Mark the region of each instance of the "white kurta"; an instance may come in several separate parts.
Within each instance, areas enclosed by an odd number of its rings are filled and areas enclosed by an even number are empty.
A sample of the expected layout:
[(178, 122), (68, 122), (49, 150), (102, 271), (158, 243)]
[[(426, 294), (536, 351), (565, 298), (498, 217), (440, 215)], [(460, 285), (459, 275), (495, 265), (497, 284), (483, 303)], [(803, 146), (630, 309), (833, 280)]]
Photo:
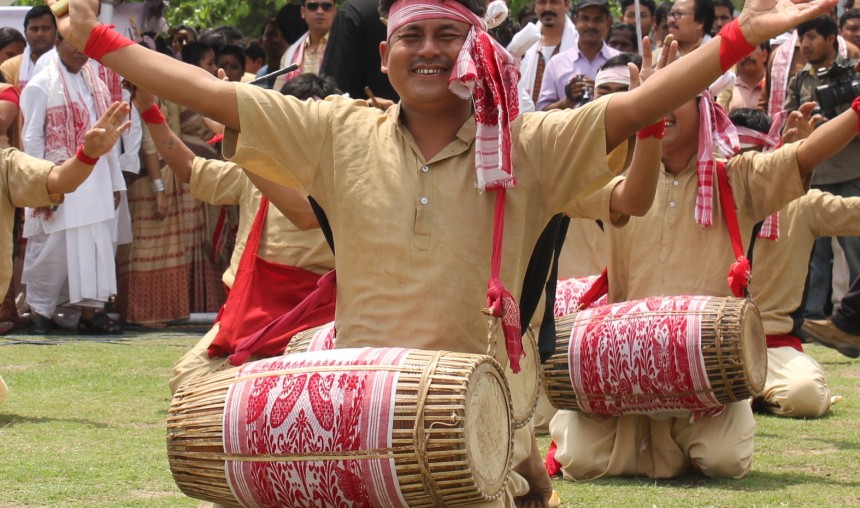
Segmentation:
[[(116, 214), (112, 193), (126, 189), (118, 164), (109, 164), (109, 156), (102, 156), (90, 176), (74, 193), (66, 194), (64, 203), (60, 205), (50, 218), (33, 217), (33, 209), (27, 208), (23, 235), (29, 239), (26, 253), (23, 280), (28, 285), (28, 302), (34, 311), (45, 316), (51, 316), (56, 306), (66, 301), (76, 304), (100, 307), (116, 292), (116, 282), (113, 244), (116, 237)], [(36, 157), (45, 158), (45, 127), (52, 75), (47, 68), (33, 77), (21, 97), (21, 109), (25, 117), (22, 138), (25, 152)], [(70, 74), (64, 69), (71, 96), (79, 96), (89, 112), (91, 124), (97, 120), (95, 104), (92, 94), (81, 74)], [(59, 164), (65, 161), (51, 161)]]
[[(522, 57), (520, 68), (521, 78), (518, 84), (519, 94), (521, 103), (520, 112), (527, 112), (535, 110), (535, 105), (532, 99), (535, 87), (540, 89), (541, 83), (535, 83), (538, 59), (543, 44), (539, 40), (526, 50)], [(565, 16), (565, 24), (559, 50), (555, 53), (560, 53), (573, 47), (577, 44), (578, 36), (574, 24), (568, 16)], [(540, 31), (541, 25), (537, 21), (537, 27)]]

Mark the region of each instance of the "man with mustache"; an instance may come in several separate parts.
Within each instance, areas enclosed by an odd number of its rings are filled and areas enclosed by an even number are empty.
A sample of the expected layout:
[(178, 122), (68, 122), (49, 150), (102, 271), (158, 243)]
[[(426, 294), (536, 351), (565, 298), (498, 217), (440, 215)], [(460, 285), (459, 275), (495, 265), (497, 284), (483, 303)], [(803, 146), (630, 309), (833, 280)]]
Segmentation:
[(540, 95), (536, 105), (538, 111), (573, 108), (585, 102), (584, 97), (593, 96), (594, 79), (601, 66), (610, 58), (620, 53), (605, 43), (611, 20), (611, 15), (607, 0), (582, 0), (577, 7), (573, 19), (578, 35), (576, 46), (560, 54), (548, 64), (541, 86)]
[(728, 114), (739, 108), (756, 108), (764, 87), (765, 73), (765, 64), (768, 52), (766, 43), (757, 48), (735, 66), (736, 79), (734, 85), (719, 97), (718, 101)]
[(672, 7), (668, 16), (668, 24), (669, 32), (679, 44), (679, 54), (684, 55), (699, 47), (710, 39), (710, 34), (714, 21), (714, 5), (712, 0), (677, 0)]
[(576, 28), (568, 16), (570, 5), (569, 0), (536, 0), (534, 7), (538, 19), (537, 26), (540, 31), (540, 39), (527, 49), (522, 56), (520, 68), (521, 77), (518, 85), (520, 92), (520, 110), (524, 112), (533, 111), (538, 100), (544, 73), (550, 59), (562, 52), (569, 50), (575, 46), (577, 38)]

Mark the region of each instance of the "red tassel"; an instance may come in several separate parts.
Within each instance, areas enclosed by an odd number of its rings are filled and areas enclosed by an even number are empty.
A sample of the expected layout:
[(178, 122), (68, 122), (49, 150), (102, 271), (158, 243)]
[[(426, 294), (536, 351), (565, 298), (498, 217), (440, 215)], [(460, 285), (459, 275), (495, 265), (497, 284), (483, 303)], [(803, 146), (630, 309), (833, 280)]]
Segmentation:
[(554, 459), (555, 455), (557, 451), (557, 446), (555, 442), (551, 440), (547, 453), (545, 461), (545, 467), (550, 477), (553, 478), (557, 476), (561, 471), (562, 466), (559, 462)]
[(608, 270), (605, 266), (600, 275), (581, 298), (579, 308), (580, 310), (584, 310), (590, 307), (599, 299), (608, 293)]
[(525, 356), (522, 344), (522, 336), (520, 326), (519, 306), (513, 296), (504, 288), (500, 279), (494, 277), (489, 281), (487, 306), (492, 309), (493, 316), (501, 320), (510, 367), (513, 373), (520, 373), (520, 358)]
[(731, 265), (727, 279), (728, 284), (734, 296), (741, 298), (745, 296), (745, 291), (749, 283), (751, 269), (749, 261), (744, 256), (740, 256), (737, 261)]
[(223, 134), (217, 134), (207, 141), (205, 142), (210, 145), (215, 144), (220, 142), (223, 140), (224, 136)]

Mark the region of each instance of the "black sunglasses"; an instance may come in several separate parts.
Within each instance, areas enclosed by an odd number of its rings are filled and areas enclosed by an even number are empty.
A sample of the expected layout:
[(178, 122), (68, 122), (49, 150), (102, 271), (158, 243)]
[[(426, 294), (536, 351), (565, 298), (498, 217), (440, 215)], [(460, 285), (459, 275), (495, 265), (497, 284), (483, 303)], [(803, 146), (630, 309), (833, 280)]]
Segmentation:
[(307, 10), (312, 12), (317, 10), (321, 8), (324, 12), (328, 12), (334, 5), (333, 3), (325, 2), (322, 3), (318, 2), (309, 2), (304, 6)]

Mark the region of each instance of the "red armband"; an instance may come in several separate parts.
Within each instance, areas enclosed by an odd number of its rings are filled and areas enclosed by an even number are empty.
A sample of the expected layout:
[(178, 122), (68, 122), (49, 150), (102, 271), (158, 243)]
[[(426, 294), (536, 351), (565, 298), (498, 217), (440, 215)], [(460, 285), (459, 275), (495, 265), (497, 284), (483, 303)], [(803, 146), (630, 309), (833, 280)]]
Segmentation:
[(659, 140), (663, 139), (665, 132), (665, 119), (662, 119), (657, 122), (646, 127), (638, 131), (636, 135), (638, 139), (645, 139), (651, 137), (655, 138)]
[(99, 62), (106, 54), (137, 43), (123, 36), (114, 30), (114, 25), (100, 24), (93, 28), (85, 45), (83, 53)]
[(99, 158), (92, 158), (85, 154), (83, 150), (83, 146), (80, 146), (76, 153), (76, 158), (81, 162), (88, 165), (94, 166), (98, 162)]
[(720, 39), (719, 57), (720, 61), (720, 66), (723, 73), (727, 71), (735, 64), (739, 62), (753, 51), (756, 48), (746, 40), (736, 18), (724, 26), (719, 33)]
[(150, 124), (162, 124), (166, 123), (166, 120), (156, 103), (154, 103), (140, 115), (143, 122)]
[(854, 99), (852, 103), (851, 108), (858, 116), (858, 125), (857, 128), (859, 137), (860, 135), (860, 96), (859, 96)]

